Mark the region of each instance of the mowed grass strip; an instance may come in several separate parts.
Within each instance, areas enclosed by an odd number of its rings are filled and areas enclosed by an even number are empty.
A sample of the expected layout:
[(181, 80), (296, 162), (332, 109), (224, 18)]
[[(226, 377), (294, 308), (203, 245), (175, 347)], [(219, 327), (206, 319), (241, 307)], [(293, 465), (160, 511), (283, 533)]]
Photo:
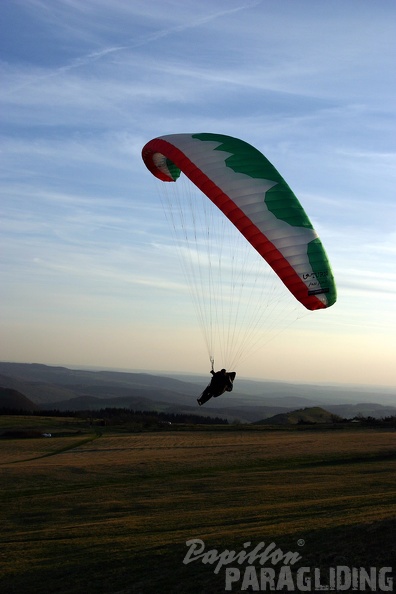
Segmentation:
[(97, 434), (91, 434), (87, 436), (59, 437), (53, 439), (44, 437), (29, 439), (9, 439), (0, 441), (0, 465), (10, 464), (22, 462), (30, 462), (36, 459), (58, 454), (78, 447), (99, 438)]
[[(45, 587), (57, 592), (116, 592), (117, 588), (151, 593), (155, 587), (167, 591), (182, 591), (180, 579), (194, 580), (194, 588), (186, 583), (186, 592), (211, 591), (202, 587), (213, 571), (198, 564), (185, 567), (182, 562), (188, 538), (201, 538), (209, 545), (222, 549), (246, 542), (278, 541), (293, 549), (298, 539), (321, 533), (335, 532), (386, 521), (395, 516), (396, 492), (396, 433), (387, 431), (285, 433), (219, 432), (214, 431), (107, 436), (48, 457), (2, 466), (1, 521), (3, 591), (23, 592), (42, 592)], [(384, 564), (390, 561), (383, 546)]]
[[(23, 416), (1, 415), (0, 420), (0, 436), (15, 431), (26, 433), (27, 438), (0, 438), (0, 465), (28, 460), (57, 453), (78, 446), (99, 436), (85, 420), (71, 417), (42, 417), (29, 415)], [(33, 438), (28, 437), (30, 431), (34, 431), (38, 436)], [(50, 434), (52, 437), (44, 437), (44, 434)]]

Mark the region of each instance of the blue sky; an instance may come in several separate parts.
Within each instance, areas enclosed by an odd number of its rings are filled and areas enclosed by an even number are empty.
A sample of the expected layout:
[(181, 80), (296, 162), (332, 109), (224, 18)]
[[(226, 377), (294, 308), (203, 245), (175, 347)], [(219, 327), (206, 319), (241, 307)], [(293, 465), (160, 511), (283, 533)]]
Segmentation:
[(142, 164), (140, 150), (149, 139), (170, 133), (211, 131), (239, 137), (258, 147), (281, 172), (308, 212), (331, 258), (338, 287), (338, 302), (329, 310), (308, 315), (265, 345), (246, 360), (237, 372), (247, 377), (307, 382), (396, 385), (395, 344), (396, 243), (395, 220), (395, 4), (393, 0), (336, 0), (324, 3), (311, 0), (201, 0), (135, 1), (119, 0), (3, 0), (0, 28), (1, 206), (1, 360), (114, 368), (208, 372), (208, 358), (174, 252), (164, 249), (171, 241), (154, 180)]

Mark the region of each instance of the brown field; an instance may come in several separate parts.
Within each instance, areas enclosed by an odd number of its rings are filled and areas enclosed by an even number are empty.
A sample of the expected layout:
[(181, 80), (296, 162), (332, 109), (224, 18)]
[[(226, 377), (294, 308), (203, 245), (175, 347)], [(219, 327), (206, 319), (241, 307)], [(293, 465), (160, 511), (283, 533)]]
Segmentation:
[(241, 550), (243, 543), (275, 542), (283, 551), (299, 551), (304, 566), (328, 567), (336, 565), (377, 567), (396, 565), (395, 513), (396, 507), (396, 432), (387, 430), (303, 431), (215, 429), (202, 431), (191, 430), (133, 434), (79, 435), (52, 438), (7, 440), (0, 441), (1, 516), (0, 592), (11, 593), (147, 593), (164, 592), (199, 593), (224, 592), (224, 568), (215, 576), (212, 565), (199, 562), (183, 565), (187, 539), (198, 538), (204, 540), (208, 548)]

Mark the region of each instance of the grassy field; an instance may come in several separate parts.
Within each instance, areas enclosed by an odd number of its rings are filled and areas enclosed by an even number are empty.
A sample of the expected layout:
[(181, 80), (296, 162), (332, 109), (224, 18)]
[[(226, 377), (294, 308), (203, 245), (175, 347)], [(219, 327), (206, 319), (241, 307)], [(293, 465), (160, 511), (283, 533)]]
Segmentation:
[[(298, 565), (325, 568), (332, 566), (379, 567), (396, 565), (396, 431), (355, 429), (337, 431), (317, 430), (293, 431), (249, 430), (241, 428), (192, 430), (129, 434), (95, 433), (78, 420), (47, 420), (44, 426), (59, 435), (49, 439), (13, 439), (0, 441), (1, 501), (0, 592), (17, 594), (50, 592), (62, 594), (97, 593), (142, 594), (167, 593), (211, 594), (225, 591), (225, 567), (215, 574), (213, 564), (198, 561), (183, 565), (189, 539), (203, 539), (207, 549), (243, 549), (243, 543), (274, 543), (285, 552), (298, 552), (302, 558)], [(0, 417), (1, 427), (12, 427), (13, 420)], [(246, 591), (236, 583), (232, 592)]]

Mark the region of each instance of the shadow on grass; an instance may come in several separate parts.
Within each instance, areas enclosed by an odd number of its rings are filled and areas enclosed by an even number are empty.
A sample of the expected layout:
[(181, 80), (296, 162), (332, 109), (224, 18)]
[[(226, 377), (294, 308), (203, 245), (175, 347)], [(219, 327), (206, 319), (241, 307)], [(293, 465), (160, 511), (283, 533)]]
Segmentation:
[[(32, 567), (23, 574), (15, 574), (0, 582), (1, 593), (25, 594), (28, 583), (30, 594), (40, 594), (45, 591), (60, 594), (147, 594), (159, 593), (164, 594), (218, 594), (225, 591), (225, 567), (221, 568), (218, 574), (214, 573), (215, 564), (204, 564), (200, 559), (188, 564), (183, 563), (188, 547), (183, 543), (132, 553), (127, 544), (124, 550), (118, 548), (113, 551), (110, 543), (107, 553), (102, 549), (87, 551), (83, 554), (71, 548), (61, 561), (54, 549), (54, 558), (37, 568)], [(302, 535), (287, 535), (272, 539), (270, 535), (263, 535), (262, 540), (267, 544), (273, 542), (284, 552), (298, 552), (301, 558), (291, 569), (294, 581), (297, 568), (302, 567), (319, 568), (325, 577), (329, 568), (338, 566), (372, 568), (391, 567), (396, 557), (396, 520), (318, 530)], [(215, 548), (222, 553), (225, 549), (242, 551), (244, 542), (206, 542), (206, 551)], [(246, 564), (234, 563), (230, 566), (240, 569), (241, 580), (232, 585), (232, 592), (237, 593), (258, 590), (241, 586)], [(257, 561), (254, 565), (258, 575), (261, 567)], [(280, 565), (266, 565), (278, 571)], [(252, 542), (251, 550), (260, 542)]]
[(95, 433), (78, 441), (71, 444), (37, 456), (7, 462), (3, 462), (2, 465), (13, 465), (17, 464), (36, 460), (53, 456), (69, 451), (93, 441), (99, 438), (102, 434), (96, 431)]

